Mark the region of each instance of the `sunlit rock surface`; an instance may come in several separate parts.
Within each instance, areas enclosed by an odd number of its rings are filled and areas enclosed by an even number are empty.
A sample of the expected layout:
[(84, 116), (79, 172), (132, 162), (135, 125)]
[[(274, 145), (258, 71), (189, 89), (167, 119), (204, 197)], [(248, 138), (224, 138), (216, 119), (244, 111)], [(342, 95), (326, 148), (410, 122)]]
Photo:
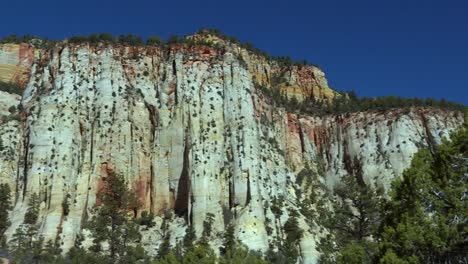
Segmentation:
[[(235, 47), (220, 48), (175, 46), (168, 48), (142, 48), (103, 45), (97, 46), (62, 44), (51, 51), (37, 51), (42, 59), (28, 65), (28, 83), (21, 99), (21, 113), (9, 113), (8, 108), (19, 103), (19, 96), (0, 92), (0, 135), (2, 142), (0, 161), (0, 181), (9, 183), (14, 191), (14, 208), (10, 215), (12, 225), (6, 233), (10, 237), (22, 222), (32, 193), (38, 193), (41, 200), (39, 232), (48, 240), (57, 239), (65, 251), (71, 247), (95, 204), (99, 184), (111, 171), (124, 175), (142, 204), (138, 212), (150, 211), (158, 215), (156, 228), (143, 232), (143, 244), (154, 255), (160, 242), (159, 228), (162, 216), (166, 210), (172, 210), (175, 216), (169, 228), (173, 245), (184, 236), (187, 224), (192, 224), (200, 237), (206, 215), (211, 212), (215, 216), (212, 246), (220, 246), (222, 234), (228, 224), (234, 224), (237, 237), (251, 249), (265, 251), (277, 236), (285, 235), (282, 229), (290, 210), (298, 210), (300, 227), (306, 232), (300, 244), (304, 263), (315, 263), (320, 255), (315, 247), (325, 231), (314, 221), (301, 216), (298, 205), (302, 198), (296, 196), (296, 189), (303, 188), (296, 183), (296, 176), (306, 165), (317, 171), (320, 167), (323, 182), (332, 188), (344, 174), (358, 174), (366, 183), (387, 187), (409, 164), (412, 156), (419, 147), (437, 144), (452, 131), (462, 124), (463, 114), (427, 108), (397, 109), (385, 112), (367, 112), (336, 116), (314, 117), (285, 112), (283, 108), (276, 108), (254, 85), (254, 81), (268, 85), (275, 74), (286, 71), (285, 80), (280, 86), (290, 97), (330, 100), (336, 92), (330, 89), (322, 71), (313, 66), (282, 69), (279, 65)], [(282, 215), (277, 218), (271, 209), (275, 198), (284, 199)], [(0, 54), (0, 65), (12, 65), (10, 55)], [(64, 216), (62, 204), (65, 200), (71, 206), (68, 215)]]

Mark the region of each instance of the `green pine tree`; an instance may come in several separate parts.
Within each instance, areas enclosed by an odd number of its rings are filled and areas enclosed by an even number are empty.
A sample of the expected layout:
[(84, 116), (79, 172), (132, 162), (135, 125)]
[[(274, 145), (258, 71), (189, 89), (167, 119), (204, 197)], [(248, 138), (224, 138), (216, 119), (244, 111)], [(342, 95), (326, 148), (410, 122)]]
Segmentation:
[(299, 243), (303, 236), (303, 230), (299, 226), (297, 218), (300, 215), (294, 210), (290, 210), (288, 219), (284, 225), (284, 232), (286, 233), (286, 237), (282, 248), (280, 249), (285, 255), (288, 263), (296, 263), (300, 256), (300, 250)]
[(410, 167), (403, 173), (403, 177), (395, 181), (392, 186), (391, 199), (387, 205), (385, 219), (382, 229), (380, 247), (380, 259), (382, 263), (463, 263), (468, 261), (466, 238), (468, 234), (468, 198), (467, 194), (468, 184), (468, 129), (462, 128), (461, 130), (453, 134), (450, 141), (445, 141), (437, 147), (434, 153), (426, 149), (420, 150), (414, 157)]
[(204, 245), (208, 245), (208, 242), (212, 232), (212, 227), (214, 220), (214, 214), (210, 213), (207, 213), (206, 216), (205, 220), (203, 223), (203, 227), (202, 236), (199, 242), (200, 243)]
[[(320, 258), (323, 263), (335, 262), (334, 254), (338, 263), (371, 263), (377, 250), (377, 244), (374, 237), (381, 222), (381, 216), (380, 209), (384, 201), (382, 195), (384, 190), (378, 189), (376, 190), (369, 186), (365, 185), (363, 181), (359, 183), (355, 175), (348, 175), (343, 177), (341, 182), (335, 187), (334, 192), (337, 199), (333, 206), (333, 216), (325, 222), (326, 226), (331, 230), (333, 235), (334, 245), (329, 244), (329, 239), (323, 240), (321, 244), (324, 255)], [(359, 176), (359, 170), (355, 172)]]
[(189, 250), (193, 245), (194, 241), (196, 240), (196, 236), (195, 231), (192, 225), (188, 225), (186, 231), (186, 233), (183, 240), (183, 245), (185, 249), (185, 250)]
[(106, 186), (104, 190), (97, 195), (103, 205), (96, 207), (94, 215), (87, 225), (92, 234), (94, 244), (91, 251), (102, 255), (100, 243), (107, 240), (109, 246), (108, 251), (109, 255), (103, 254), (109, 263), (124, 263), (127, 256), (133, 253), (137, 250), (135, 245), (139, 240), (141, 236), (139, 232), (137, 223), (133, 218), (129, 216), (129, 212), (133, 212), (138, 206), (137, 200), (133, 192), (128, 187), (126, 182), (123, 176), (113, 173), (106, 179)]
[(234, 225), (230, 224), (226, 229), (224, 233), (224, 240), (223, 247), (224, 245), (224, 250), (226, 253), (234, 249), (238, 241), (237, 240), (235, 236), (235, 232)]
[(12, 210), (11, 199), (11, 193), (10, 188), (8, 184), (4, 183), (5, 184), (0, 184), (0, 207), (2, 211), (0, 215), (0, 241), (2, 245), (3, 243), (3, 235), (6, 230), (10, 225), (10, 222), (8, 218), (8, 211)]
[(36, 224), (39, 216), (39, 209), (40, 203), (39, 196), (35, 193), (33, 193), (30, 198), (29, 202), (29, 206), (25, 215), (24, 222), (25, 224), (29, 224), (32, 225)]

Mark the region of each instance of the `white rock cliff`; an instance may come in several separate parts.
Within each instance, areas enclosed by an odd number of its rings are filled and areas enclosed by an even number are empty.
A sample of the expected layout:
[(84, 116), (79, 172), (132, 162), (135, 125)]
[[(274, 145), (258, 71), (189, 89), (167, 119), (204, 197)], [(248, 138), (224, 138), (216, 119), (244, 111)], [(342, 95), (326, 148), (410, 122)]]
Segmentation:
[[(218, 245), (227, 224), (234, 224), (237, 237), (251, 249), (266, 251), (276, 236), (283, 234), (282, 227), (288, 217), (288, 209), (299, 209), (299, 198), (294, 190), (303, 188), (296, 183), (296, 175), (307, 165), (313, 168), (323, 168), (323, 181), (330, 187), (337, 183), (341, 176), (358, 171), (366, 183), (389, 187), (390, 181), (402, 173), (419, 147), (436, 144), (463, 123), (463, 117), (460, 113), (427, 108), (397, 109), (385, 112), (364, 112), (346, 115), (316, 117), (287, 113), (283, 108), (276, 108), (254, 85), (254, 81), (268, 84), (273, 73), (285, 71), (280, 66), (243, 50), (177, 46), (171, 48), (73, 45), (64, 43), (50, 51), (37, 51), (42, 59), (36, 59), (29, 70), (29, 81), (22, 97), (0, 92), (0, 136), (2, 140), (0, 162), (0, 182), (10, 184), (14, 193), (14, 208), (10, 214), (12, 225), (6, 233), (10, 237), (22, 222), (32, 193), (38, 193), (41, 201), (39, 232), (48, 240), (58, 240), (64, 250), (69, 249), (82, 229), (83, 222), (95, 205), (97, 191), (102, 180), (112, 171), (124, 175), (136, 193), (142, 205), (138, 212), (151, 211), (161, 217), (166, 209), (172, 209), (177, 217), (171, 225), (172, 244), (183, 237), (187, 223), (192, 224), (200, 236), (207, 213), (215, 214), (213, 245)], [(313, 66), (290, 68), (282, 88), (288, 94), (299, 98), (312, 97), (322, 100), (330, 99), (335, 93), (328, 85), (322, 71)], [(306, 234), (300, 243), (303, 263), (315, 263), (320, 255), (315, 246), (323, 234), (317, 222), (306, 218), (299, 213), (300, 223)], [(160, 242), (154, 234), (144, 234), (145, 247), (153, 253)], [(283, 214), (277, 218), (271, 209), (275, 200), (284, 196)], [(10, 113), (7, 109), (20, 102), (22, 109), (21, 113)], [(65, 200), (70, 206), (68, 215), (64, 215), (62, 205)]]

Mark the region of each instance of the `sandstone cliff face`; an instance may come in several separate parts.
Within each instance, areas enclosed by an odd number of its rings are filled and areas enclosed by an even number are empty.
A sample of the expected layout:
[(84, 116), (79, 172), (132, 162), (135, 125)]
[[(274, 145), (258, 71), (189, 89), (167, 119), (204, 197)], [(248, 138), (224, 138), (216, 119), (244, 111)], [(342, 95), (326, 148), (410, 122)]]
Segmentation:
[(449, 138), (450, 134), (463, 123), (463, 114), (456, 112), (451, 112), (430, 108), (413, 108), (409, 110), (397, 109), (386, 112), (367, 112), (321, 118), (314, 118), (306, 116), (287, 115), (290, 131), (292, 137), (287, 141), (291, 147), (288, 153), (291, 163), (299, 165), (306, 159), (314, 156), (325, 170), (325, 178), (328, 186), (332, 187), (339, 181), (342, 176), (350, 174), (357, 175), (367, 184), (381, 186), (388, 189), (392, 180), (403, 172), (410, 164), (413, 154), (420, 148), (440, 144), (443, 138)]
[(28, 82), (29, 76), (29, 71), (34, 61), (40, 53), (28, 44), (0, 44), (0, 81), (8, 82), (12, 82), (24, 85)]
[[(23, 162), (22, 153), (22, 141), (23, 143), (18, 113), (12, 113), (9, 111), (10, 107), (19, 105), (20, 97), (21, 96), (0, 91), (0, 123), (1, 121), (0, 130), (0, 183), (9, 183), (11, 187), (15, 186), (17, 181), (19, 164)], [(16, 188), (12, 188), (13, 191)]]
[[(7, 232), (10, 237), (22, 222), (32, 193), (40, 194), (40, 232), (47, 239), (57, 239), (65, 250), (71, 247), (96, 202), (96, 193), (101, 181), (112, 171), (125, 175), (143, 205), (137, 213), (147, 210), (161, 216), (165, 210), (172, 209), (176, 215), (170, 226), (172, 243), (184, 235), (186, 224), (191, 223), (200, 236), (206, 214), (215, 214), (213, 245), (218, 245), (226, 225), (234, 223), (237, 237), (252, 249), (266, 251), (275, 238), (283, 235), (282, 227), (288, 218), (288, 209), (298, 210), (301, 199), (294, 190), (302, 188), (296, 182), (296, 175), (306, 164), (316, 170), (323, 167), (323, 181), (332, 187), (345, 173), (358, 173), (368, 183), (388, 186), (390, 180), (401, 173), (418, 147), (435, 144), (463, 123), (463, 115), (439, 110), (416, 108), (409, 111), (370, 112), (338, 116), (315, 117), (301, 116), (276, 109), (254, 86), (254, 81), (269, 84), (273, 73), (280, 72), (289, 78), (283, 86), (290, 94), (327, 100), (335, 92), (329, 88), (322, 72), (316, 67), (298, 67), (287, 70), (243, 50), (176, 46), (167, 49), (77, 45), (65, 44), (51, 51), (41, 51), (41, 63), (31, 64), (29, 82), (21, 100), (21, 119), (8, 118), (0, 124), (0, 134), (3, 144), (0, 159), (0, 181), (9, 183), (16, 194), (14, 208), (10, 215), (12, 225)], [(319, 255), (315, 247), (323, 231), (314, 220), (306, 219), (300, 214), (299, 223), (306, 232), (300, 246), (304, 263), (315, 263)], [(157, 232), (148, 231), (144, 236), (145, 246), (152, 253), (159, 244)], [(284, 200), (281, 216), (275, 215), (271, 209), (280, 197)], [(20, 98), (0, 92), (0, 100), (16, 103)], [(62, 205), (65, 200), (71, 206), (68, 215), (64, 215)], [(13, 115), (1, 109), (0, 114), (7, 116)]]
[[(330, 101), (334, 98), (341, 95), (329, 87), (325, 74), (317, 65), (285, 65), (279, 61), (274, 59), (264, 57), (264, 55), (249, 51), (243, 48), (238, 45), (211, 35), (194, 35), (187, 37), (191, 40), (197, 42), (213, 43), (221, 47), (223, 51), (231, 53), (236, 57), (242, 67), (246, 68), (252, 76), (253, 81), (268, 87), (277, 86), (281, 92), (289, 98), (295, 97), (299, 101), (306, 99), (314, 99), (320, 101)], [(203, 49), (202, 54), (208, 57), (211, 49)]]

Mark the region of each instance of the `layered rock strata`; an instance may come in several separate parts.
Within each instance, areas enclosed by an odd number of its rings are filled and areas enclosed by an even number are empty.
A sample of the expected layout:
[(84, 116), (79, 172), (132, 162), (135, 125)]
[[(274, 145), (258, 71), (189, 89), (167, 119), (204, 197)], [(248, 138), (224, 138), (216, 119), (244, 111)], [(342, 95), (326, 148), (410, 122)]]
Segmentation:
[[(30, 65), (28, 83), (20, 101), (21, 113), (11, 113), (0, 108), (1, 115), (5, 117), (0, 125), (2, 144), (0, 160), (0, 181), (9, 183), (14, 191), (14, 208), (10, 215), (12, 225), (6, 233), (10, 237), (22, 222), (32, 193), (40, 196), (40, 233), (48, 240), (57, 240), (65, 251), (71, 247), (96, 203), (96, 194), (102, 181), (113, 171), (124, 176), (142, 204), (137, 213), (147, 210), (158, 215), (158, 224), (167, 209), (176, 214), (170, 226), (172, 244), (183, 237), (187, 224), (194, 225), (197, 235), (201, 234), (206, 216), (210, 213), (214, 215), (213, 246), (220, 245), (222, 234), (228, 224), (234, 224), (236, 236), (251, 249), (265, 251), (280, 237), (285, 235), (282, 228), (292, 210), (299, 212), (299, 223), (305, 234), (300, 244), (304, 263), (315, 263), (320, 253), (314, 248), (324, 231), (315, 220), (304, 218), (300, 206), (303, 197), (296, 195), (302, 186), (296, 183), (296, 175), (306, 166), (321, 174), (319, 179), (331, 187), (347, 174), (357, 175), (371, 185), (381, 185), (385, 187), (407, 167), (413, 154), (422, 146), (433, 146), (462, 124), (463, 117), (460, 113), (424, 108), (400, 109), (384, 112), (367, 112), (336, 116), (314, 117), (290, 113), (277, 107), (254, 86), (255, 81), (269, 85), (275, 72), (288, 72), (276, 64), (242, 50), (178, 45), (167, 48), (73, 45), (64, 43), (50, 51), (40, 51), (41, 59)], [(289, 68), (289, 81), (279, 86), (292, 95), (327, 100), (337, 93), (329, 88), (323, 73), (316, 66)], [(144, 236), (145, 248), (154, 253), (159, 243), (157, 232), (148, 231)], [(0, 101), (16, 104), (18, 96), (0, 93)], [(272, 210), (280, 198), (283, 203), (280, 216)], [(69, 212), (65, 216), (62, 204), (69, 203)], [(308, 210), (316, 210), (315, 205), (310, 203)]]

